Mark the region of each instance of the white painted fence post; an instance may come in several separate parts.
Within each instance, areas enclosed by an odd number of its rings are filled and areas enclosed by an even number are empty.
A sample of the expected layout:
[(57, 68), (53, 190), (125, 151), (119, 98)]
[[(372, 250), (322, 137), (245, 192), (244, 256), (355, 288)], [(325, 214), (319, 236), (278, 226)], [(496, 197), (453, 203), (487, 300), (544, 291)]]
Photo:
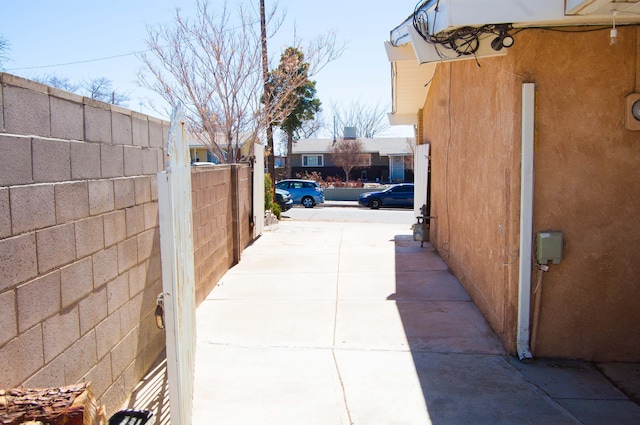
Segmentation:
[(191, 170), (189, 152), (185, 136), (185, 119), (181, 106), (175, 109), (171, 120), (168, 140), (166, 148), (166, 171), (158, 173), (158, 198), (165, 324), (167, 352), (167, 371), (169, 388), (171, 425), (190, 425), (192, 416), (196, 338), (194, 261), (192, 227)]
[(264, 217), (265, 213), (264, 204), (265, 200), (264, 191), (264, 169), (265, 165), (264, 156), (264, 146), (260, 144), (255, 144), (254, 149), (255, 157), (253, 169), (253, 207), (254, 239), (262, 234), (264, 226)]

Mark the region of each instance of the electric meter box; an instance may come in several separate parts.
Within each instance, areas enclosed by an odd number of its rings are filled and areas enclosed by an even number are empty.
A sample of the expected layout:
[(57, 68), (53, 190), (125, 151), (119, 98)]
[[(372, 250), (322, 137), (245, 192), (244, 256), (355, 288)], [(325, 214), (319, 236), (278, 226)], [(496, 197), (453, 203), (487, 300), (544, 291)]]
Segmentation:
[(554, 264), (560, 264), (563, 253), (563, 233), (559, 231), (546, 231), (537, 233), (536, 242), (537, 250), (536, 259), (539, 264), (546, 264), (550, 261)]

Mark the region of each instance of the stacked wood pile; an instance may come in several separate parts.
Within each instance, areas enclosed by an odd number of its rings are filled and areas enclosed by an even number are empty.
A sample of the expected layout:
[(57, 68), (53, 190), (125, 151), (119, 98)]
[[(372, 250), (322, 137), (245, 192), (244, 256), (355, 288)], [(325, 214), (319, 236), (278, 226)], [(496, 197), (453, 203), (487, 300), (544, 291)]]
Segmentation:
[(0, 424), (5, 425), (104, 425), (106, 421), (104, 409), (98, 406), (91, 390), (90, 382), (62, 387), (43, 389), (20, 389), (0, 390)]

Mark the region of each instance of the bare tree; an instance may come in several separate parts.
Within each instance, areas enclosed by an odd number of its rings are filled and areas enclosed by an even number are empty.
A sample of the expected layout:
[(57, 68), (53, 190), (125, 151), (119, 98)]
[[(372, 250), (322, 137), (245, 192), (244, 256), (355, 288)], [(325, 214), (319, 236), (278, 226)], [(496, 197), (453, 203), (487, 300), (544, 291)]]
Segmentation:
[(8, 40), (1, 35), (0, 36), (0, 70), (4, 69), (4, 63), (9, 60), (7, 52), (10, 50), (10, 45)]
[(349, 177), (350, 173), (353, 169), (360, 168), (367, 166), (369, 162), (369, 158), (364, 152), (364, 147), (362, 142), (357, 139), (340, 139), (333, 143), (329, 150), (333, 163), (344, 170), (345, 174), (345, 182), (349, 184)]
[[(235, 13), (230, 12), (225, 2), (217, 15), (210, 9), (207, 0), (197, 0), (197, 15), (191, 19), (184, 16), (176, 9), (172, 26), (147, 27), (150, 54), (140, 55), (146, 69), (139, 74), (140, 82), (160, 95), (170, 105), (183, 104), (187, 113), (188, 123), (192, 133), (220, 159), (235, 162), (243, 142), (257, 141), (269, 123), (281, 120), (277, 115), (288, 112), (275, 103), (263, 103), (264, 82), (261, 70), (261, 40), (260, 21), (255, 10), (239, 4)], [(302, 48), (309, 63), (309, 75), (337, 57), (340, 52), (335, 46), (335, 35), (312, 41)], [(275, 8), (266, 14), (265, 25), (277, 31), (279, 24)], [(305, 80), (300, 78), (299, 85)]]
[(53, 87), (70, 92), (76, 93), (81, 88), (80, 84), (75, 83), (68, 78), (69, 77), (59, 76), (55, 74), (48, 75), (32, 77), (33, 80), (47, 85)]
[(416, 145), (415, 138), (407, 137), (406, 140), (406, 145), (409, 155), (404, 156), (404, 165), (407, 170), (414, 170), (414, 158), (416, 149)]
[(129, 96), (121, 92), (118, 92), (112, 88), (112, 81), (104, 77), (100, 77), (85, 81), (81, 86), (90, 98), (117, 105), (123, 105), (130, 100)]
[(339, 131), (345, 127), (355, 127), (359, 138), (372, 138), (377, 134), (389, 128), (387, 113), (388, 106), (380, 104), (369, 104), (359, 99), (345, 106), (341, 106), (333, 103), (331, 107)]
[(101, 77), (87, 80), (81, 83), (74, 82), (67, 77), (52, 74), (33, 78), (34, 80), (47, 85), (104, 102), (119, 105), (124, 105), (131, 99), (127, 94), (117, 91), (112, 88), (112, 81), (104, 77)]
[(237, 16), (232, 16), (225, 3), (219, 15), (213, 14), (206, 0), (197, 0), (197, 16), (192, 19), (183, 16), (178, 8), (175, 12), (173, 26), (163, 25), (147, 28), (148, 38), (147, 43), (151, 53), (140, 55), (147, 69), (138, 74), (140, 82), (160, 95), (170, 105), (184, 104), (189, 127), (193, 135), (209, 148), (220, 161), (235, 162), (237, 153), (241, 147), (240, 134), (253, 128), (252, 122), (259, 107), (259, 101), (253, 93), (261, 92), (259, 71), (260, 57), (257, 47), (259, 40), (251, 13), (242, 4), (238, 6)]
[(296, 138), (299, 139), (308, 139), (317, 136), (318, 133), (326, 127), (322, 114), (322, 110), (311, 120), (304, 121), (302, 125), (298, 130)]

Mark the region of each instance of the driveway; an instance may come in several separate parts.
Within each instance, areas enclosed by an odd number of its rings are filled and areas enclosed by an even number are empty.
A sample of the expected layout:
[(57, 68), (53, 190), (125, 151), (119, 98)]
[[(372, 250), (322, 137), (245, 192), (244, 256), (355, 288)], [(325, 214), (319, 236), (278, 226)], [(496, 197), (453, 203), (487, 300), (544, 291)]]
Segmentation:
[[(387, 223), (363, 222), (346, 212), (357, 208), (329, 208), (321, 221), (303, 221), (311, 211), (300, 209), (300, 217), (285, 220), (270, 229), (242, 254), (242, 261), (228, 272), (197, 310), (197, 343), (193, 424), (364, 424), (434, 424), (438, 425), (479, 424), (640, 424), (640, 407), (624, 394), (640, 399), (640, 364), (595, 364), (564, 360), (540, 359), (525, 364), (504, 353), (498, 340), (455, 277), (428, 243), (423, 248), (409, 236), (410, 217), (400, 211)], [(152, 410), (154, 425), (169, 425), (169, 400), (165, 357), (161, 357), (141, 382), (125, 407)], [(338, 221), (345, 213), (352, 221)], [(372, 218), (362, 209), (365, 219)]]
[(197, 310), (197, 345), (195, 378), (194, 424), (440, 424), (543, 424), (640, 423), (640, 409), (589, 364), (540, 361), (525, 365), (506, 355), (496, 337), (462, 287), (428, 243), (422, 248), (408, 236), (410, 221), (396, 224), (345, 222), (283, 221), (244, 251), (241, 262), (228, 272)]

